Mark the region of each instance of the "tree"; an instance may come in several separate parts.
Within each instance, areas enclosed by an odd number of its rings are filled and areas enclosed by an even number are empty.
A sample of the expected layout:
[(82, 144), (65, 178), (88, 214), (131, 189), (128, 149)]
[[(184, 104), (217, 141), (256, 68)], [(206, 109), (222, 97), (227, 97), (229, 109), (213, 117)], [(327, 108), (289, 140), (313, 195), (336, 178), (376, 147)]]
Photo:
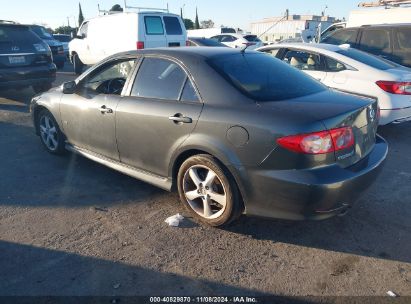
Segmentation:
[(184, 19), (184, 23), (187, 30), (195, 29), (194, 28), (194, 22), (190, 19)]
[(61, 27), (57, 27), (54, 31), (54, 33), (62, 34), (71, 35), (71, 34), (76, 32), (76, 29), (69, 26), (59, 26)]
[(196, 14), (194, 27), (195, 29), (199, 29), (201, 28), (200, 25), (198, 15), (198, 11), (196, 6)]
[(118, 4), (115, 4), (110, 10), (110, 12), (123, 12), (123, 8)]
[(201, 22), (201, 28), (213, 28), (215, 24), (214, 23), (212, 20), (204, 20), (202, 21)]
[(82, 10), (80, 2), (79, 5), (79, 14), (78, 21), (78, 25), (81, 26), (82, 22), (83, 24), (84, 18)]

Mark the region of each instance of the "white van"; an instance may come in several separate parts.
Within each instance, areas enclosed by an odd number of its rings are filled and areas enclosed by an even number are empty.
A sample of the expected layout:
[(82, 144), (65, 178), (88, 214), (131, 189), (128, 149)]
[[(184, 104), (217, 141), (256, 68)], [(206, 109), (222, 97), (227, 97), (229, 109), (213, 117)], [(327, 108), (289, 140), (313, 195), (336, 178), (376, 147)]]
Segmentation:
[(143, 12), (128, 12), (109, 14), (97, 17), (83, 22), (78, 32), (77, 37), (70, 42), (69, 47), (69, 52), (76, 74), (81, 74), (84, 65), (92, 65), (111, 55), (124, 51), (128, 51), (137, 49), (167, 47), (175, 47), (186, 46), (187, 40), (187, 33), (183, 22), (180, 16), (166, 12), (152, 11), (145, 11)]

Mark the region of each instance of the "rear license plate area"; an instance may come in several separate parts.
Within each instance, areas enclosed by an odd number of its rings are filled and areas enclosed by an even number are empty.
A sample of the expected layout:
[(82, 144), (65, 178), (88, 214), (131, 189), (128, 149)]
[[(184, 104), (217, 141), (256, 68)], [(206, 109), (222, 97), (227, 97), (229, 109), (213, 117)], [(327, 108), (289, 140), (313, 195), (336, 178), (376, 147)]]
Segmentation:
[(26, 63), (26, 59), (25, 56), (9, 56), (9, 63), (12, 64), (24, 64)]
[(171, 42), (173, 43), (169, 43), (168, 46), (171, 47), (180, 47), (181, 46), (179, 42)]

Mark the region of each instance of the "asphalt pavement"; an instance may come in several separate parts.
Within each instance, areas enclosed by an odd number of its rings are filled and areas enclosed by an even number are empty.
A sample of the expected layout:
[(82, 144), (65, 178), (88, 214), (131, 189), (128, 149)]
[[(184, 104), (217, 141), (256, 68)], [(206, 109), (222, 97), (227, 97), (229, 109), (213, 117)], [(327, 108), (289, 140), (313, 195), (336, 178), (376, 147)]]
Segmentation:
[[(383, 127), (378, 131), (390, 144), (389, 157), (381, 175), (373, 187), (357, 202), (348, 215), (321, 222), (292, 222), (244, 217), (226, 230), (199, 226), (188, 217), (180, 228), (171, 228), (163, 221), (169, 216), (185, 212), (175, 193), (168, 193), (73, 154), (62, 157), (52, 156), (45, 151), (34, 133), (27, 105), (34, 91), (27, 90), (0, 92), (0, 295), (54, 296), (69, 295), (115, 296), (124, 295), (168, 296), (201, 295), (276, 295), (286, 298), (292, 296), (387, 296), (387, 291), (392, 291), (403, 297), (411, 294), (411, 123)], [(59, 73), (55, 85), (75, 78), (69, 65)]]

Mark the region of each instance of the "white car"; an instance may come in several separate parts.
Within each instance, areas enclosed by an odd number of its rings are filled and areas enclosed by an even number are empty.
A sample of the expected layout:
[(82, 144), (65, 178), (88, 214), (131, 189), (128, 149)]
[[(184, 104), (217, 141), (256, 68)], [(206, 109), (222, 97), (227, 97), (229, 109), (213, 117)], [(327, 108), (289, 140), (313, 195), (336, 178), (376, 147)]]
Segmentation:
[(80, 74), (84, 65), (92, 65), (111, 55), (121, 52), (139, 49), (165, 47), (175, 47), (186, 46), (187, 42), (187, 33), (183, 22), (180, 16), (166, 12), (156, 11), (141, 11), (139, 12), (127, 12), (104, 15), (83, 22), (78, 32), (77, 37), (69, 43), (70, 58), (73, 63), (76, 74)]
[(246, 47), (251, 50), (258, 48), (263, 46), (263, 42), (255, 35), (251, 35), (231, 34), (220, 34), (222, 35), (217, 35), (210, 38), (214, 40), (215, 40), (228, 46), (228, 47), (235, 48), (242, 48)]
[(275, 57), (288, 63), (296, 68), (301, 70), (315, 78), (331, 88), (346, 92), (378, 99), (379, 106), (381, 111), (380, 125), (385, 125), (391, 123), (398, 123), (406, 121), (411, 121), (411, 69), (399, 65), (364, 52), (352, 48), (348, 45), (310, 44), (295, 43), (291, 44), (285, 44), (268, 46), (260, 48), (256, 51), (265, 52)]

